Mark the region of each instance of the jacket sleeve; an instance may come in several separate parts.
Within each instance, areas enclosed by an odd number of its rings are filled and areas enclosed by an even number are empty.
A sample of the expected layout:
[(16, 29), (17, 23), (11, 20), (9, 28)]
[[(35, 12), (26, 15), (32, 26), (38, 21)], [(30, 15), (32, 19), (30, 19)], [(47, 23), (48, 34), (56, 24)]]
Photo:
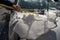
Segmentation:
[(18, 1), (19, 0), (15, 0), (14, 4), (16, 5)]
[(0, 0), (0, 4), (4, 4), (8, 6), (13, 6), (14, 3), (13, 3), (9, 1), (4, 1)]

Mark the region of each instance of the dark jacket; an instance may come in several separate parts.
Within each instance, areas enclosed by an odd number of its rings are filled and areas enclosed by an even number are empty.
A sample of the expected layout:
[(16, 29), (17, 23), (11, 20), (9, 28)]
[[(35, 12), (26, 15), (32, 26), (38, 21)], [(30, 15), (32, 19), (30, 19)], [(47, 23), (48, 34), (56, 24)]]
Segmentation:
[(0, 0), (0, 4), (4, 4), (8, 6), (14, 6), (12, 5), (17, 3), (17, 0), (14, 1), (16, 2), (13, 3), (9, 1), (4, 0)]

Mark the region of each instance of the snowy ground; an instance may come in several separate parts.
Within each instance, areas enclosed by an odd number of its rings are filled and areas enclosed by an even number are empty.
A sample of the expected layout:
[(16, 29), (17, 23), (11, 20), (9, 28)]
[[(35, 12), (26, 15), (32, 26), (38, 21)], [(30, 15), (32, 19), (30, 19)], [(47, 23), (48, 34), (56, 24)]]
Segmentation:
[[(26, 36), (26, 33), (28, 29), (28, 27), (32, 27), (30, 31), (31, 32), (30, 34), (31, 36), (30, 38), (33, 37), (33, 38), (36, 38), (36, 40), (60, 40), (60, 12), (57, 11), (49, 11), (49, 12), (46, 12), (46, 14), (45, 15), (40, 15), (40, 16), (39, 15), (36, 16), (36, 15), (33, 17), (33, 16), (31, 16), (32, 14), (30, 16), (28, 16), (29, 14), (22, 13), (22, 14), (20, 13), (20, 14), (14, 14), (14, 16), (11, 16), (11, 20), (10, 20), (10, 27), (14, 27), (13, 24), (15, 24), (15, 27), (14, 30), (16, 33), (19, 34), (19, 36), (25, 37)], [(46, 30), (50, 29), (50, 31), (48, 33), (45, 33), (46, 32)], [(46, 28), (46, 25), (45, 25), (46, 23), (44, 24), (45, 21), (47, 22), (47, 28)], [(33, 30), (34, 34), (32, 33)], [(45, 33), (44, 35), (41, 34)], [(42, 36), (39, 36), (39, 35), (42, 35)], [(22, 30), (24, 28), (24, 30)], [(37, 36), (38, 38), (36, 38)], [(18, 20), (18, 22), (17, 21)], [(16, 24), (16, 23), (18, 23)], [(31, 26), (31, 25), (33, 25)], [(34, 27), (36, 27), (34, 28)], [(38, 29), (40, 29), (38, 30)], [(20, 34), (20, 33), (22, 33)], [(33, 36), (32, 35), (33, 34)], [(16, 15), (17, 15), (17, 16)], [(34, 21), (35, 21), (35, 22)], [(11, 23), (12, 23), (12, 24)], [(21, 27), (22, 26), (22, 27)], [(39, 26), (40, 26), (40, 27)], [(25, 28), (24, 28), (25, 27)], [(20, 29), (19, 29), (20, 28)], [(21, 29), (22, 28), (22, 29)], [(11, 31), (11, 30), (10, 30)], [(19, 31), (20, 30), (20, 31)], [(32, 33), (32, 34), (31, 34)], [(37, 35), (38, 34), (38, 35)], [(39, 37), (38, 36), (39, 36)]]

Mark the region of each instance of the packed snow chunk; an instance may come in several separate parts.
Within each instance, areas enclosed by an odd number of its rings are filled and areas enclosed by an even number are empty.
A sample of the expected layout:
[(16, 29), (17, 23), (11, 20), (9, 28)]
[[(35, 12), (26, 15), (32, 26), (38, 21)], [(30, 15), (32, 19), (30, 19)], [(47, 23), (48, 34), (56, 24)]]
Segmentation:
[(60, 17), (60, 11), (57, 11), (56, 13), (57, 17)]
[(60, 17), (57, 17), (57, 19), (56, 17), (57, 27), (60, 27)]
[(56, 31), (58, 33), (60, 30), (60, 17), (57, 17), (56, 20), (57, 27), (52, 30)]
[(55, 22), (52, 22), (48, 21), (47, 27), (50, 29), (52, 29), (56, 27), (57, 26), (53, 23)]
[(10, 26), (16, 21), (17, 21), (16, 17), (16, 13), (12, 13), (10, 16), (9, 26)]
[(31, 15), (32, 14), (26, 15), (26, 12), (24, 16), (23, 14), (23, 18), (19, 19), (17, 24), (16, 24), (14, 28), (14, 33), (15, 31), (18, 35), (19, 34), (20, 37), (23, 38), (31, 39), (35, 39), (45, 33), (48, 32), (47, 21), (47, 17), (44, 15), (35, 14)]
[(28, 39), (35, 39), (44, 34), (45, 33), (49, 32), (48, 31), (47, 23), (43, 21), (37, 21), (33, 22), (33, 23), (31, 27), (28, 35)]
[(51, 11), (47, 11), (49, 12), (46, 12), (46, 16), (47, 16), (49, 21), (53, 22), (54, 21), (56, 17), (56, 13)]
[(21, 18), (20, 20), (15, 26), (13, 30), (15, 32), (22, 38), (26, 38), (27, 33), (29, 26), (26, 24), (24, 22)]

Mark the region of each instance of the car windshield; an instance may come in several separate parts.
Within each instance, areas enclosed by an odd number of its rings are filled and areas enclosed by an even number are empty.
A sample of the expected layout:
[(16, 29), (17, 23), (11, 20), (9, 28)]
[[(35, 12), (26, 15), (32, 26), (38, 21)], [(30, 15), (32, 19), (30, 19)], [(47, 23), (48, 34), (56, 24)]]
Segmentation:
[(60, 2), (56, 2), (49, 0), (19, 0), (19, 5), (20, 5), (22, 9), (49, 9), (53, 10), (58, 9), (60, 10), (60, 6), (56, 6), (56, 5), (60, 5)]

